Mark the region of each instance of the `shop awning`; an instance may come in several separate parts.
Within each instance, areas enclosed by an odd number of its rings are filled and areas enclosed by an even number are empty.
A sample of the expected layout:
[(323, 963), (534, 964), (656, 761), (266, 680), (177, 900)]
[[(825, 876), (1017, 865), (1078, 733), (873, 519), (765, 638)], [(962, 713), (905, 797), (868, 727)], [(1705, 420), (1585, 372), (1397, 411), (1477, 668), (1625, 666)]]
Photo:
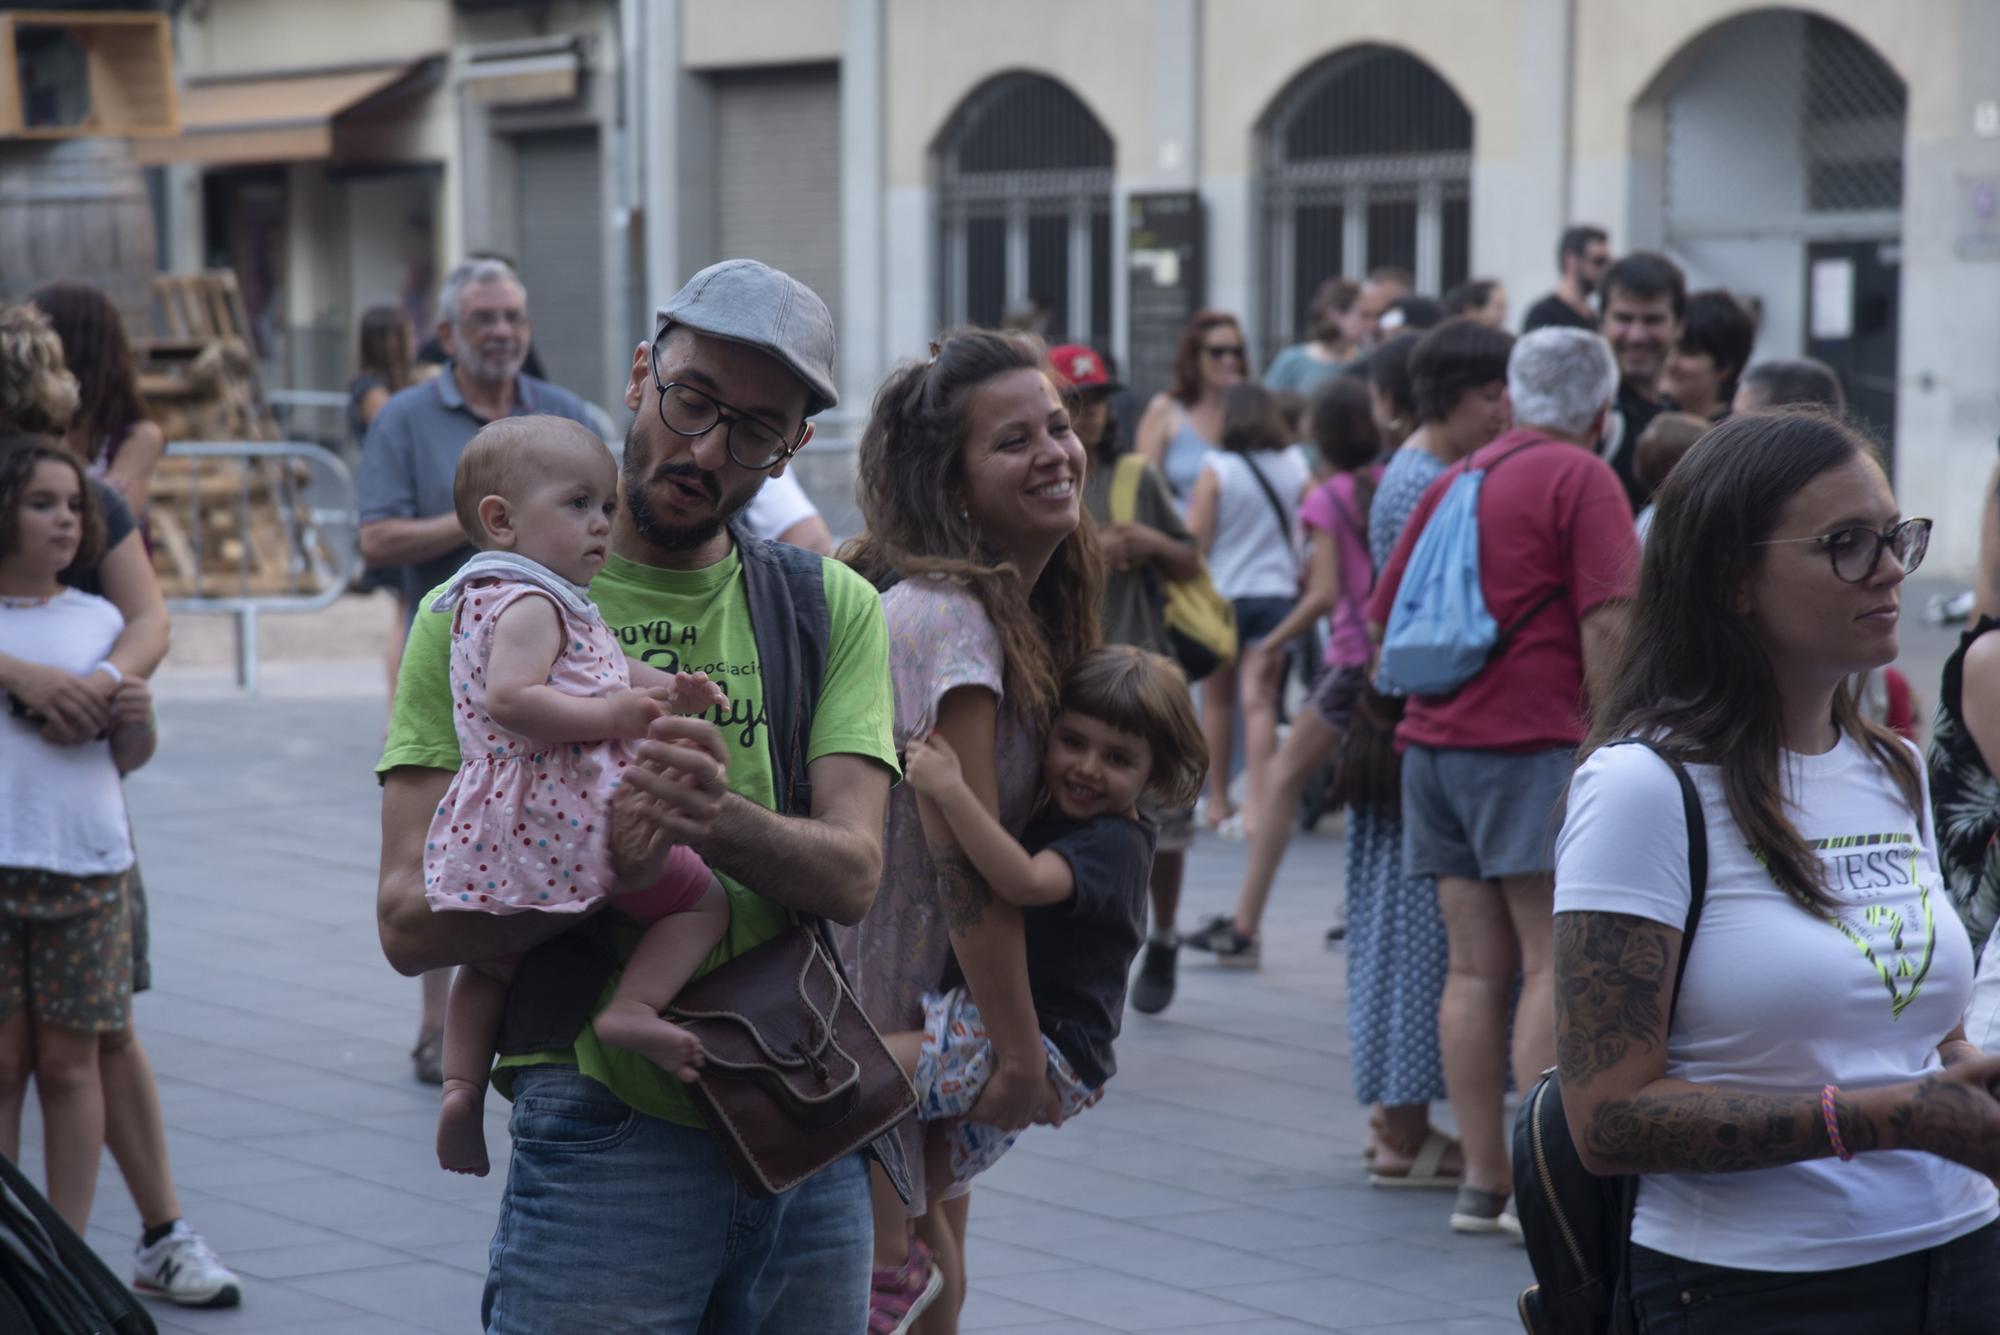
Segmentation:
[(499, 107), (567, 101), (577, 96), (583, 64), (578, 39), (572, 35), (480, 44), (466, 49), (459, 78), (468, 96), (491, 107)]
[(190, 161), (210, 165), (310, 161), (333, 155), (336, 120), (421, 74), (429, 61), (420, 61), (192, 82), (179, 89), (180, 136), (134, 141), (134, 150), (143, 165)]

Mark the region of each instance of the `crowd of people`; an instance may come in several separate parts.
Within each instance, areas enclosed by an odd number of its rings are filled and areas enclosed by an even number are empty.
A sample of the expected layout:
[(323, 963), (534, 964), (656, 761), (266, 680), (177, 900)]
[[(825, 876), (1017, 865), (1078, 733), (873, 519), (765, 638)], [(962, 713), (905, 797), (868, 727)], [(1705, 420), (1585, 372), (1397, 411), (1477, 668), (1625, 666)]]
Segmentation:
[[(2000, 960), (1978, 961), (2000, 911), (2000, 466), (1981, 513), (1981, 612), (1945, 671), (1928, 767), (1895, 662), (1899, 585), (1925, 556), (1932, 521), (1900, 515), (1872, 438), (1843, 413), (1838, 377), (1808, 359), (1753, 360), (1755, 309), (1723, 290), (1689, 293), (1677, 264), (1576, 226), (1558, 244), (1559, 282), (1512, 335), (1502, 285), (1474, 279), (1433, 300), (1391, 268), (1322, 284), (1303, 340), (1255, 376), (1242, 321), (1210, 309), (1187, 322), (1168, 386), (1125, 423), (1104, 351), (1015, 331), (953, 330), (878, 387), (857, 450), (862, 533), (839, 549), (791, 473), (835, 393), (833, 320), (810, 288), (752, 259), (707, 267), (658, 311), (631, 359), (623, 440), (602, 441), (584, 401), (533, 373), (527, 290), (502, 256), (457, 265), (439, 293), (434, 371), (400, 308), (363, 318), (350, 422), (361, 454), (360, 550), (399, 621), (381, 785), (380, 933), (389, 962), (424, 981), (415, 1075), (440, 1087), (440, 1168), (490, 1173), (481, 1109), (489, 1084), (512, 1102), (512, 1148), (480, 1318), (488, 1330), (954, 1331), (965, 1295), (969, 1193), (1024, 1129), (1085, 1117), (1115, 1079), (1123, 1012), (1168, 1009), (1183, 949), (1255, 969), (1267, 904), (1309, 786), (1341, 807), (1348, 1029), (1372, 1186), (1440, 1191), (1439, 1228), (1521, 1236), (1508, 1101), (1552, 1068), (1583, 1164), (1639, 1181), (1620, 1293), (1646, 1330), (1998, 1329), (2000, 1081)], [(0, 312), (0, 676), (11, 699), (0, 889), (0, 1152), (14, 1159), (28, 1080), (43, 1100), (50, 1202), (80, 1232), (108, 1144), (143, 1217), (134, 1283), (191, 1306), (235, 1303), (241, 1287), (181, 1215), (131, 995), (146, 986), (145, 899), (119, 782), (154, 750), (150, 690), (170, 629), (143, 543), (147, 485), (165, 444), (144, 411), (116, 311), (91, 289), (59, 285)], [(1180, 930), (1185, 853), (1197, 836), (1247, 841), (1235, 908)], [(1192, 653), (1176, 619), (1203, 597), (1226, 605), (1234, 652)]]

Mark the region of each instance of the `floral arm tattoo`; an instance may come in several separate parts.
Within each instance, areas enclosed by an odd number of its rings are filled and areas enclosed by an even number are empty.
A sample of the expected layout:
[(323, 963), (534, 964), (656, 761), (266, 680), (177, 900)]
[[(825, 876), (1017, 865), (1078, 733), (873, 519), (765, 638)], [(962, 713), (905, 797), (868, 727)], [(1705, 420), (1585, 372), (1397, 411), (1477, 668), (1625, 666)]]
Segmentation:
[[(1592, 1109), (1583, 1129), (1586, 1146), (1606, 1170), (1616, 1172), (1734, 1172), (1786, 1164), (1830, 1155), (1817, 1092), (1788, 1095), (1753, 1094), (1710, 1086), (1686, 1085), (1678, 1089), (1603, 1098)], [(1555, 929), (1558, 1070), (1565, 1089), (1587, 1092), (1599, 1076), (1634, 1055), (1663, 1049), (1678, 945), (1671, 929), (1646, 919), (1622, 914), (1586, 912), (1556, 914)], [(1850, 1100), (1836, 1100), (1836, 1114), (1845, 1146), (1856, 1153), (1881, 1147), (1881, 1132)]]
[(933, 849), (933, 864), (936, 871), (938, 896), (949, 932), (956, 937), (977, 928), (983, 920), (986, 908), (992, 897), (990, 889), (971, 862), (962, 852)]

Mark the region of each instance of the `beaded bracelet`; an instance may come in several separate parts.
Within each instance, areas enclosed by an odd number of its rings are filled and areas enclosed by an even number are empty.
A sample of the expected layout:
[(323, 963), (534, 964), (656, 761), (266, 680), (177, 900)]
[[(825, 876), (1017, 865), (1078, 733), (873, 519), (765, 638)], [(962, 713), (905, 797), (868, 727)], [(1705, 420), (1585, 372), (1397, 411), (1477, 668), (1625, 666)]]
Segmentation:
[(1846, 1148), (1839, 1131), (1835, 1100), (1840, 1091), (1836, 1085), (1828, 1084), (1821, 1090), (1821, 1106), (1826, 1129), (1831, 1147), (1842, 1162), (1848, 1162), (1854, 1158), (1854, 1154)]

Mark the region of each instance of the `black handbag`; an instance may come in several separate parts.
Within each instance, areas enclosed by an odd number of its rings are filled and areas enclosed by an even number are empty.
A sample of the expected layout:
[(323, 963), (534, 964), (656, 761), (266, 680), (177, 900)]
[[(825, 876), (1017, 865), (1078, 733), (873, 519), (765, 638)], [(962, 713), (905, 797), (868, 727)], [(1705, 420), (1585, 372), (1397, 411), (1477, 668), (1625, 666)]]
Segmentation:
[[(1633, 1328), (1625, 1280), (1638, 1177), (1626, 1175), (1596, 1177), (1585, 1168), (1575, 1148), (1561, 1098), (1559, 1078), (1551, 1068), (1522, 1103), (1514, 1124), (1512, 1154), (1517, 1209), (1536, 1282), (1519, 1295), (1516, 1309), (1529, 1335), (1629, 1335)], [(1687, 825), (1690, 899), (1676, 967), (1674, 1002), (1675, 1006), (1707, 890), (1707, 839), (1699, 795), (1681, 761), (1648, 739), (1627, 738), (1609, 745), (1642, 745), (1657, 754), (1672, 770), (1680, 786)]]

